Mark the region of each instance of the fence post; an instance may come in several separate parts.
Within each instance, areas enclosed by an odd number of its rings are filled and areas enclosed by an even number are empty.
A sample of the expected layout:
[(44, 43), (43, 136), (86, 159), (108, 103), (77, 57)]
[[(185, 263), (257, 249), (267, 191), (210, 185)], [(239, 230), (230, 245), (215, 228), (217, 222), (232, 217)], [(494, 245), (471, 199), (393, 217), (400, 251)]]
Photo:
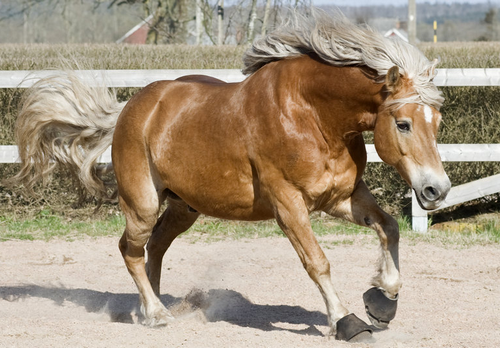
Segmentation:
[(412, 189), (412, 229), (417, 232), (427, 232), (428, 224), (428, 216), (426, 211), (421, 208), (418, 202), (414, 191)]

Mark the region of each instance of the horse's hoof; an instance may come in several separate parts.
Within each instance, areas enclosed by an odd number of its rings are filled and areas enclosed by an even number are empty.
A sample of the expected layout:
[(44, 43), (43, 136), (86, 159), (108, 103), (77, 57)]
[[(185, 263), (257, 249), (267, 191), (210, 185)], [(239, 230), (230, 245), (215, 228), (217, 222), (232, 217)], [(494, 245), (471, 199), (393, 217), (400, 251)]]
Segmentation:
[(351, 313), (337, 321), (336, 326), (336, 334), (335, 338), (338, 340), (357, 342), (365, 341), (371, 339), (372, 330), (365, 322), (360, 319), (355, 315)]
[(397, 302), (398, 296), (394, 299), (389, 299), (379, 288), (373, 287), (363, 294), (363, 298), (367, 315), (373, 325), (374, 326), (379, 329), (385, 329), (388, 325), (391, 320), (395, 318), (397, 307)]
[(173, 322), (175, 319), (170, 312), (170, 311), (165, 308), (162, 308), (157, 310), (151, 315), (146, 317), (144, 321), (144, 325), (151, 327), (161, 327), (166, 326)]

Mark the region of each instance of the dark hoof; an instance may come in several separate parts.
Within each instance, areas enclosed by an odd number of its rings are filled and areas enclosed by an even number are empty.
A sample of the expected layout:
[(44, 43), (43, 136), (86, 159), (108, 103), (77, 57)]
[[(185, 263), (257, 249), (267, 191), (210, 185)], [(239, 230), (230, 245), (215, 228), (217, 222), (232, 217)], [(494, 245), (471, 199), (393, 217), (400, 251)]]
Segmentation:
[(359, 338), (371, 338), (372, 329), (363, 321), (353, 314), (350, 314), (337, 321), (336, 326), (336, 334), (335, 338), (338, 340), (349, 341), (359, 341)]
[(386, 297), (383, 292), (379, 288), (373, 287), (363, 294), (363, 298), (367, 315), (374, 326), (379, 329), (385, 329), (388, 325), (391, 320), (395, 318), (397, 307), (397, 297), (393, 300)]

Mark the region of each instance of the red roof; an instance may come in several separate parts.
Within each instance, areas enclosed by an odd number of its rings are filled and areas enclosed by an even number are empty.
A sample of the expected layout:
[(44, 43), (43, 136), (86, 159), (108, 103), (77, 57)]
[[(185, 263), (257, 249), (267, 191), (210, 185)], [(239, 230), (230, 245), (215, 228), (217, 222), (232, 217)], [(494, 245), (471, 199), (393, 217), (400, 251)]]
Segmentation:
[(150, 23), (154, 15), (150, 15), (130, 30), (121, 38), (117, 42), (117, 43), (140, 44), (145, 44), (150, 27)]

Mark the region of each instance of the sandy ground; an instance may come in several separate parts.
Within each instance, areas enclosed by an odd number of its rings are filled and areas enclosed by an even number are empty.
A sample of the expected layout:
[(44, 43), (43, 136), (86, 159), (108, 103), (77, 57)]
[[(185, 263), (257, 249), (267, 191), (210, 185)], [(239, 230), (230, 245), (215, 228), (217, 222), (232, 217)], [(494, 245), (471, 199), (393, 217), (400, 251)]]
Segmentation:
[[(116, 239), (103, 238), (72, 242), (59, 241), (41, 242), (12, 241), (0, 243), (0, 347), (333, 347), (500, 347), (500, 246), (476, 246), (468, 248), (445, 247), (422, 243), (412, 244), (402, 241), (401, 258), (404, 285), (400, 297), (398, 313), (388, 330), (374, 332), (375, 343), (366, 344), (338, 342), (326, 336), (328, 329), (323, 301), (318, 291), (303, 269), (289, 242), (284, 238), (192, 243), (187, 239), (178, 239), (164, 258), (162, 300), (178, 318), (171, 326), (153, 329), (141, 325), (137, 292), (118, 252)], [(362, 297), (375, 270), (378, 248), (373, 238), (367, 236), (345, 237), (322, 238), (322, 244), (331, 263), (335, 287), (349, 309), (365, 320)]]

